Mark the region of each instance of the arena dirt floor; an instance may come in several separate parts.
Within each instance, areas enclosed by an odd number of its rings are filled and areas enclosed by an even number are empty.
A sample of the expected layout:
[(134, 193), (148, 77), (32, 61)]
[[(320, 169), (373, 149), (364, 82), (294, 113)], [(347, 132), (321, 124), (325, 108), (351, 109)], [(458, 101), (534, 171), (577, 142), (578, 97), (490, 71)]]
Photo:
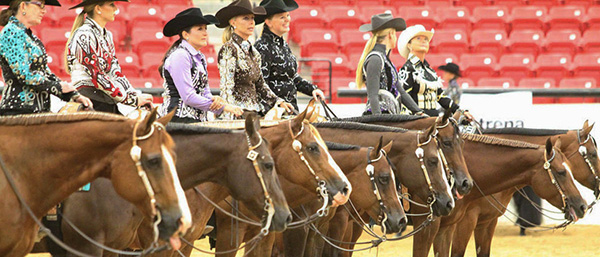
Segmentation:
[[(497, 229), (492, 248), (492, 256), (497, 257), (512, 257), (517, 256), (542, 257), (595, 257), (600, 256), (600, 226), (596, 225), (574, 225), (570, 226), (564, 231), (560, 230), (541, 232), (531, 232), (526, 236), (523, 237), (518, 235), (519, 231), (517, 227), (506, 224), (500, 224)], [(403, 241), (391, 243), (384, 243), (379, 248), (379, 255), (377, 255), (377, 250), (366, 251), (355, 254), (354, 256), (361, 257), (381, 256), (384, 257), (392, 256), (396, 257), (411, 256), (412, 238)], [(476, 256), (473, 241), (470, 242), (466, 256)], [(196, 241), (196, 246), (202, 249), (208, 249), (208, 243), (206, 240)], [(195, 252), (191, 256), (196, 257), (214, 256)], [(32, 254), (27, 257), (48, 257), (48, 254)], [(367, 236), (360, 239), (362, 240), (368, 240)], [(431, 252), (429, 256), (435, 257)]]

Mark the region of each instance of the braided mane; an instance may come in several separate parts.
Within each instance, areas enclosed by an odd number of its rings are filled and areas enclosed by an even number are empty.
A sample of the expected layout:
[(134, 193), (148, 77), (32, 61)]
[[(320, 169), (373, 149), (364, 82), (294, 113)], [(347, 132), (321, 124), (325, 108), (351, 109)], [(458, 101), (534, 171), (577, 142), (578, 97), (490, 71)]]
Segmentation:
[(483, 135), (473, 134), (461, 134), (462, 138), (470, 141), (477, 142), (485, 144), (503, 146), (517, 148), (532, 149), (536, 149), (540, 148), (540, 145), (530, 143), (521, 141), (505, 139), (498, 138), (496, 137)]
[(383, 122), (399, 122), (412, 121), (422, 119), (427, 117), (423, 116), (411, 115), (393, 114), (376, 114), (372, 115), (368, 115), (353, 117), (343, 118), (339, 120), (341, 121), (360, 122), (364, 123)]
[(8, 116), (0, 117), (0, 125), (7, 126), (30, 126), (47, 124), (54, 123), (76, 122), (81, 121), (124, 121), (129, 119), (129, 118), (119, 115), (109, 113), (95, 112), (77, 112), (75, 113), (61, 114), (51, 113), (31, 114)]

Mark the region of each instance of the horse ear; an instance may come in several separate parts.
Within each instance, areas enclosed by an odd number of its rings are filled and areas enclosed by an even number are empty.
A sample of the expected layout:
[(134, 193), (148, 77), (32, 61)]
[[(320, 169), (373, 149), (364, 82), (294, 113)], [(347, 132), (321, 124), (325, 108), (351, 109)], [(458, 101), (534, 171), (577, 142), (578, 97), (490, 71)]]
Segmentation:
[(384, 148), (382, 148), (385, 152), (389, 154), (392, 148), (393, 144), (393, 140), (392, 140), (386, 145), (382, 147)]
[(555, 140), (554, 146), (559, 149), (561, 149), (561, 140), (560, 135), (556, 141)]
[(456, 111), (453, 116), (453, 118), (457, 121), (459, 120), (461, 115), (460, 111)]
[[(292, 129), (294, 132), (298, 132), (300, 129), (304, 120), (305, 120), (307, 116), (307, 111), (308, 113), (309, 109), (313, 109), (310, 102), (309, 103), (309, 104), (305, 110), (299, 114), (289, 122), (291, 122)], [(314, 105), (314, 101), (310, 101), (313, 103)]]
[(450, 117), (452, 114), (452, 112), (449, 107), (448, 109), (446, 109), (443, 116), (441, 121), (443, 122), (441, 123), (446, 123), (446, 122)]
[(583, 127), (583, 129), (587, 128), (589, 125), (589, 120), (586, 119), (584, 122)]
[(260, 127), (260, 122), (257, 118), (257, 117), (255, 113), (250, 113), (246, 116), (245, 123), (245, 129), (248, 136), (252, 139), (256, 139), (258, 133), (257, 132)]
[(157, 114), (157, 108), (153, 108), (150, 114), (147, 115), (144, 119), (140, 125), (144, 125), (138, 129), (145, 131), (143, 133), (139, 133), (144, 135), (150, 132), (151, 129), (153, 124), (156, 120)]
[(158, 119), (157, 121), (163, 125), (165, 125), (166, 126), (169, 121), (173, 118), (175, 113), (175, 109), (174, 109), (166, 115)]
[(433, 123), (428, 129), (426, 134), (427, 136), (428, 137), (432, 135), (433, 135), (434, 131), (436, 130), (436, 126), (437, 126), (436, 122), (433, 122)]
[(594, 124), (590, 125), (588, 125), (588, 121), (586, 120), (584, 124), (582, 136), (581, 134), (582, 137), (587, 137), (593, 128)]
[(550, 138), (548, 138), (546, 142), (546, 152), (548, 156), (548, 157), (552, 155), (553, 147), (552, 143)]
[(383, 144), (383, 136), (380, 136), (380, 138), (376, 148), (376, 152), (380, 152), (381, 148), (382, 150)]

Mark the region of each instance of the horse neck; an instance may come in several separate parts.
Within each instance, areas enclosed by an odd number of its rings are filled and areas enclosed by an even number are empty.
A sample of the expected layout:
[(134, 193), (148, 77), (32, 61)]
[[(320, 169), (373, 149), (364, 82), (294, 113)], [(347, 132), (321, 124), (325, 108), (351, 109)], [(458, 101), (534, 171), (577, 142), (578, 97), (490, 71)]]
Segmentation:
[(427, 117), (429, 118), (424, 118), (420, 119), (407, 121), (397, 122), (384, 122), (380, 123), (381, 125), (397, 127), (413, 130), (420, 130), (428, 128), (432, 125), (433, 120), (437, 119), (434, 117)]
[(70, 123), (56, 123), (37, 126), (24, 126), (14, 127), (28, 137), (3, 140), (6, 145), (10, 144), (12, 140), (17, 140), (18, 147), (11, 148), (11, 152), (5, 154), (9, 159), (8, 168), (17, 181), (21, 181), (22, 185), (18, 189), (32, 208), (35, 214), (40, 217), (57, 204), (79, 188), (97, 178), (106, 171), (114, 157), (114, 151), (125, 142), (131, 142), (132, 124), (121, 121), (83, 121)]
[[(197, 134), (193, 135), (185, 134), (176, 134), (171, 136), (177, 145), (176, 152), (178, 157), (177, 164), (177, 171), (183, 187), (186, 190), (206, 181), (214, 182), (224, 186), (228, 186), (226, 182), (227, 178), (227, 171), (235, 167), (240, 162), (234, 159), (246, 156), (248, 148), (244, 134), (235, 132), (226, 134)], [(244, 161), (248, 161), (243, 157)]]
[[(542, 168), (543, 162), (543, 148), (535, 149), (516, 148), (479, 143), (466, 140), (464, 149), (465, 153), (465, 159), (469, 170), (474, 181), (479, 187), (485, 195), (493, 194), (516, 186), (531, 184), (531, 179), (535, 172)], [(479, 193), (466, 195), (470, 198), (478, 198), (483, 196)]]

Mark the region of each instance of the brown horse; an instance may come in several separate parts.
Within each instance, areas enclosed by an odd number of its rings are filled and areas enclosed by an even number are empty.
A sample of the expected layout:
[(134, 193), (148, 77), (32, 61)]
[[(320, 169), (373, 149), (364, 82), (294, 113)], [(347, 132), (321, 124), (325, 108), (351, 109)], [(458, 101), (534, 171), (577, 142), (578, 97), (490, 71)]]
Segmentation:
[[(465, 147), (465, 159), (475, 183), (482, 191), (473, 192), (457, 202), (457, 206), (451, 215), (440, 218), (438, 222), (431, 223), (423, 232), (415, 235), (413, 247), (413, 256), (427, 256), (431, 243), (435, 240), (434, 251), (437, 256), (449, 256), (450, 245), (455, 226), (464, 216), (471, 203), (485, 195), (496, 193), (517, 186), (530, 185), (538, 195), (564, 211), (566, 219), (575, 219), (584, 215), (586, 204), (575, 186), (568, 167), (568, 160), (560, 150), (560, 141), (556, 143), (558, 147), (553, 147), (551, 141), (547, 140), (545, 149), (538, 145), (520, 141), (502, 139), (480, 135), (462, 134), (466, 140)], [(415, 227), (424, 220), (414, 216), (413, 221)]]
[[(2, 169), (4, 174), (0, 180), (0, 193), (3, 198), (0, 208), (0, 256), (24, 256), (31, 250), (38, 227), (25, 210), (26, 206), (30, 207), (37, 220), (69, 195), (82, 186), (100, 176), (110, 178), (119, 194), (140, 209), (145, 217), (151, 220), (162, 220), (158, 226), (157, 236), (177, 249), (179, 242), (178, 233), (186, 231), (191, 222), (191, 215), (176, 173), (173, 151), (174, 144), (163, 127), (173, 115), (162, 118), (155, 122), (156, 110), (143, 119), (133, 120), (119, 116), (97, 113), (83, 113), (63, 115), (47, 114), (17, 116), (0, 118), (0, 155), (5, 164)], [(17, 197), (17, 192), (23, 197), (24, 203)], [(14, 179), (14, 185), (8, 178)]]
[[(249, 116), (246, 120), (245, 132), (180, 124), (170, 124), (166, 127), (177, 145), (176, 150), (179, 157), (177, 164), (178, 172), (184, 189), (188, 189), (203, 182), (211, 181), (225, 186), (231, 194), (241, 201), (247, 204), (252, 212), (260, 217), (265, 213), (266, 195), (273, 201), (269, 204), (275, 211), (269, 228), (275, 231), (283, 231), (291, 216), (277, 178), (274, 174), (275, 168), (268, 149), (268, 144), (257, 131), (255, 116)], [(111, 184), (104, 180), (97, 180), (92, 183), (90, 192), (74, 194), (64, 201), (63, 215), (87, 235), (100, 243), (115, 249), (125, 249), (133, 242), (143, 217), (137, 212), (133, 206), (118, 196)], [(77, 233), (68, 223), (62, 223), (64, 241), (81, 251), (98, 256), (102, 255), (103, 251)], [(145, 243), (152, 242), (151, 226), (146, 226)], [(256, 163), (248, 159), (249, 149), (257, 153)], [(88, 222), (91, 216), (101, 217), (98, 222)]]
[[(330, 243), (338, 247), (346, 247), (337, 242), (342, 241), (344, 224), (332, 222), (332, 218), (339, 213), (351, 213), (352, 217), (362, 221), (372, 219), (379, 225), (383, 227), (387, 234), (398, 233), (406, 226), (407, 220), (402, 205), (399, 200), (393, 166), (383, 153), (390, 153), (393, 143), (391, 142), (383, 148), (382, 154), (376, 155), (381, 150), (369, 152), (365, 147), (352, 147), (335, 143), (327, 143), (332, 155), (346, 173), (352, 184), (354, 189), (350, 202), (343, 207), (329, 209), (329, 215), (315, 222), (315, 228), (309, 229), (301, 228), (284, 232), (285, 248), (285, 256), (319, 256), (325, 248), (328, 252), (324, 255), (331, 256), (337, 256), (338, 249), (330, 246)], [(328, 236), (327, 244), (315, 229)], [(373, 172), (369, 173), (369, 163), (373, 165)], [(376, 149), (381, 149), (381, 141)], [(308, 242), (303, 245), (303, 241)]]
[[(556, 130), (534, 129), (501, 129), (485, 130), (484, 132), (496, 137), (519, 140), (537, 144), (542, 144), (546, 137), (549, 135), (553, 143), (560, 139), (561, 143), (561, 151), (567, 156), (570, 163), (572, 164), (571, 169), (573, 176), (578, 182), (594, 191), (596, 197), (598, 194), (598, 176), (597, 172), (600, 171), (600, 162), (597, 156), (597, 149), (593, 137), (589, 134), (594, 125), (589, 126), (586, 120), (581, 130)], [(464, 256), (470, 236), (474, 233), (475, 240), (478, 256), (489, 256), (491, 252), (491, 244), (498, 218), (504, 214), (500, 212), (490, 204), (486, 198), (481, 198), (472, 204), (465, 214), (465, 216), (458, 224), (453, 236), (451, 256)], [(493, 201), (498, 209), (504, 211), (504, 206), (508, 205), (516, 189), (512, 188), (492, 195), (500, 202), (497, 204)]]
[(436, 124), (436, 128), (438, 132), (435, 136), (443, 156), (442, 160), (447, 162), (446, 168), (454, 183), (452, 183), (452, 190), (455, 196), (460, 199), (465, 195), (469, 193), (473, 185), (473, 182), (466, 165), (463, 154), (463, 143), (458, 125), (455, 119), (451, 117), (451, 111), (446, 111), (442, 117), (429, 117), (406, 115), (392, 115), (388, 114), (382, 115), (371, 115), (347, 118), (341, 120), (356, 122), (374, 124), (397, 127), (414, 130), (423, 130), (429, 128), (434, 121)]
[(366, 146), (383, 135), (383, 140), (392, 141), (394, 151), (389, 154), (390, 161), (398, 168), (395, 175), (404, 186), (413, 191), (413, 195), (426, 199), (428, 204), (432, 205), (434, 215), (439, 216), (448, 215), (454, 206), (454, 202), (446, 174), (443, 170), (438, 151), (438, 147), (433, 137), (436, 132), (436, 124), (433, 120), (426, 132), (413, 131), (385, 126), (374, 125), (351, 122), (335, 122), (315, 123), (323, 137), (329, 141)]

